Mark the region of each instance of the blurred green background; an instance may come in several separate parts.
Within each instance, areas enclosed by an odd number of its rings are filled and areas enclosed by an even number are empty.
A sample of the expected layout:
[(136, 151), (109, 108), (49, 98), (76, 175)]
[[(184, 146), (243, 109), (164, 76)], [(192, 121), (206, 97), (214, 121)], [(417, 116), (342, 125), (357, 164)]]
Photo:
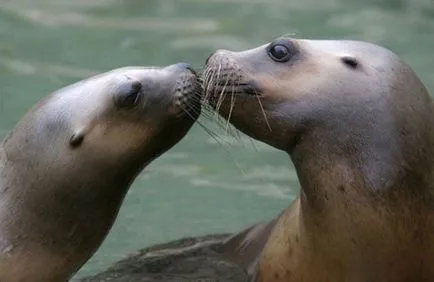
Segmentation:
[[(300, 38), (335, 39), (347, 38), (370, 41), (392, 49), (413, 67), (428, 88), (434, 89), (434, 1), (428, 0), (210, 0), (0, 0), (0, 136), (4, 137), (29, 107), (49, 92), (95, 73), (129, 65), (166, 65), (181, 61), (191, 62), (199, 69), (209, 54), (217, 48), (240, 50), (255, 47), (286, 33)], [(197, 125), (191, 131), (178, 145), (151, 165), (137, 180), (129, 192), (115, 225), (97, 254), (86, 264), (77, 277), (98, 272), (137, 249), (153, 244), (192, 235), (235, 231), (250, 224), (273, 217), (294, 198), (299, 188), (295, 173), (286, 155), (268, 146), (245, 137), (237, 138), (219, 129), (210, 121), (204, 120), (205, 124), (220, 136), (219, 144)]]

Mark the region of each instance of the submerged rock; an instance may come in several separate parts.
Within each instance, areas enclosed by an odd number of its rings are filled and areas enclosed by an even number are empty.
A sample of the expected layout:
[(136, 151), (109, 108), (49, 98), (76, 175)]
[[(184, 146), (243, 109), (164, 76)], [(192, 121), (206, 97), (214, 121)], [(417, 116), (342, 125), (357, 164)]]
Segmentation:
[(167, 243), (153, 246), (143, 249), (116, 263), (111, 267), (105, 271), (96, 275), (82, 279), (81, 282), (101, 282), (105, 281), (116, 282), (152, 282), (156, 281), (175, 282), (243, 282), (249, 281), (249, 277), (244, 269), (220, 255), (218, 250), (222, 244), (223, 240), (227, 238), (228, 234), (219, 234), (217, 235), (210, 235), (192, 238), (185, 238)]

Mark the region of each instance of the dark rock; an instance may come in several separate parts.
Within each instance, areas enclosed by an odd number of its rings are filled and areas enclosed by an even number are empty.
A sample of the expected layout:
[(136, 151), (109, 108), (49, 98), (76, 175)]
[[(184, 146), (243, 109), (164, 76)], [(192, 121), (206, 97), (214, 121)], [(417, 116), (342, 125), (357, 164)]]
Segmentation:
[(218, 235), (210, 235), (193, 238), (186, 238), (163, 244), (152, 246), (139, 251), (118, 262), (107, 270), (94, 276), (82, 279), (81, 282), (101, 282), (105, 281), (116, 282), (152, 282), (156, 281), (175, 282), (244, 282), (249, 280), (246, 272), (239, 266), (220, 255), (218, 250), (225, 238), (227, 238), (228, 234), (220, 234)]

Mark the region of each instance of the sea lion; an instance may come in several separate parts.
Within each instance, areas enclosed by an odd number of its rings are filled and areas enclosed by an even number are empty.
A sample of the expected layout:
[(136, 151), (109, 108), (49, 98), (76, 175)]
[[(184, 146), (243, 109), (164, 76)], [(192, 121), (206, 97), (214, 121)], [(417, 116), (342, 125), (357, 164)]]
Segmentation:
[(207, 100), (219, 114), (244, 133), (287, 153), (295, 166), (301, 188), (299, 197), (275, 219), (249, 228), (233, 236), (227, 243), (227, 253), (250, 270), (254, 281), (303, 282), (434, 281), (434, 142), (433, 105), (427, 90), (412, 69), (390, 50), (367, 42), (344, 40), (309, 40), (281, 37), (268, 44), (247, 51), (237, 52), (218, 50), (207, 59), (204, 75)]
[(143, 168), (182, 139), (200, 114), (200, 84), (197, 76), (188, 64), (180, 63), (166, 67), (129, 67), (117, 69), (81, 81), (57, 91), (41, 101), (28, 112), (4, 140), (0, 148), (0, 282), (30, 281), (41, 282), (56, 282), (68, 280), (89, 258), (98, 248), (111, 228), (128, 188)]

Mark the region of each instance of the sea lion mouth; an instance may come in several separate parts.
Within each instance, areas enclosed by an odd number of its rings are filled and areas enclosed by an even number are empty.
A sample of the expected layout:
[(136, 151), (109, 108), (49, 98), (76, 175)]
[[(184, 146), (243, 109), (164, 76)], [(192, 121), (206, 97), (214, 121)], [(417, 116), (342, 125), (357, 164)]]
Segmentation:
[(258, 98), (262, 96), (261, 90), (256, 86), (254, 82), (248, 82), (250, 83), (242, 82), (227, 82), (229, 83), (222, 82), (214, 84), (213, 85), (208, 82), (204, 82), (205, 95), (205, 99), (210, 105), (215, 106), (222, 103), (227, 99), (233, 101), (237, 98)]
[(251, 96), (262, 96), (262, 93), (254, 80), (247, 82), (238, 82), (234, 81), (222, 82), (217, 82), (216, 84), (212, 85), (205, 81), (204, 85), (210, 92), (223, 94), (233, 94)]
[(257, 81), (249, 77), (249, 75), (236, 63), (226, 60), (219, 60), (219, 58), (211, 58), (208, 63), (202, 76), (203, 82), (203, 87), (205, 94), (204, 100), (213, 106), (222, 102), (227, 97), (233, 100), (235, 98), (258, 98), (263, 96), (263, 92)]

